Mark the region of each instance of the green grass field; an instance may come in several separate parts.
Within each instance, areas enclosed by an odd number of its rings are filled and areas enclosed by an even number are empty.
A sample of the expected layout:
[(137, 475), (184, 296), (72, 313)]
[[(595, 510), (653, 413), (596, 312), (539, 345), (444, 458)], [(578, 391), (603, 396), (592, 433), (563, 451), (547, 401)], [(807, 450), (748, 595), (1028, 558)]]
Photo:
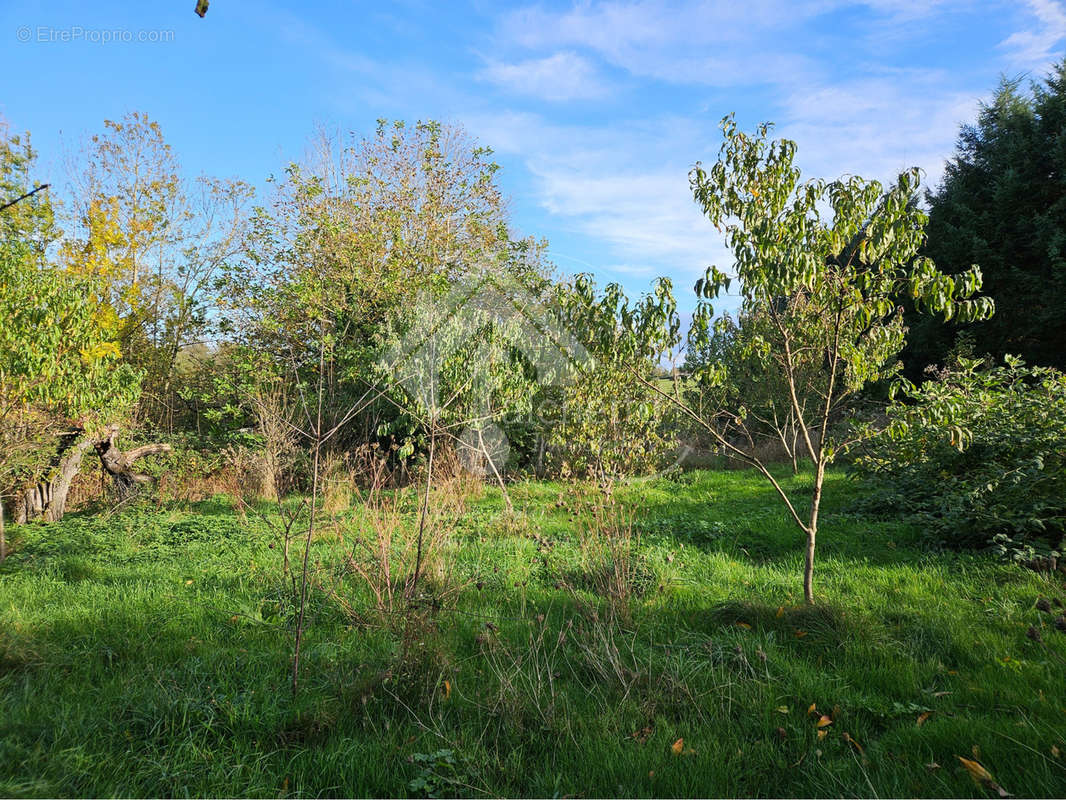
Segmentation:
[[(291, 631), (276, 536), (265, 522), (238, 516), (227, 501), (68, 517), (62, 524), (15, 528), (15, 552), (0, 569), (0, 796), (346, 796), (426, 794), (569, 796), (994, 796), (972, 780), (957, 757), (980, 761), (1004, 789), (1016, 795), (1066, 796), (1066, 635), (1051, 624), (1066, 594), (1061, 581), (987, 559), (926, 551), (917, 529), (848, 512), (857, 490), (840, 472), (830, 475), (816, 577), (817, 607), (802, 607), (802, 541), (759, 476), (743, 471), (693, 473), (631, 485), (615, 494), (635, 514), (634, 539), (612, 549), (581, 533), (586, 519), (561, 483), (521, 483), (510, 490), (518, 514), (505, 513), (500, 492), (487, 489), (474, 499), (435, 557), (424, 585), (441, 596), (440, 609), (421, 607), (405, 633), (400, 614), (370, 614), (367, 588), (342, 568), (341, 552), (364, 534), (359, 505), (324, 524), (311, 553), (316, 568), (299, 694), (289, 691)], [(1052, 603), (1052, 615), (1035, 608), (1042, 596)]]

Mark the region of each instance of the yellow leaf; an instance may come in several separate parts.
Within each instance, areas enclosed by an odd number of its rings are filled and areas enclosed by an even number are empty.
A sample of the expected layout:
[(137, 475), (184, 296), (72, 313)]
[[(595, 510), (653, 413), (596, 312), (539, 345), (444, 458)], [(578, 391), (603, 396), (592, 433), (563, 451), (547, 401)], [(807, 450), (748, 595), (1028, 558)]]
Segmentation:
[(780, 606), (777, 610), (776, 615), (777, 619), (783, 616), (784, 612), (784, 606)]
[(671, 749), (672, 753), (676, 756), (680, 756), (684, 748), (684, 742), (683, 738), (679, 738), (672, 744)]
[(808, 715), (814, 714), (816, 711), (816, 705), (815, 703), (811, 703), (807, 711)]
[(807, 631), (800, 629), (796, 629), (795, 634), (796, 638), (802, 638), (806, 636), (807, 635)]
[(832, 724), (833, 720), (827, 715), (822, 715), (817, 723), (817, 728), (823, 728)]
[(450, 681), (444, 679), (443, 684), (444, 699), (446, 700), (450, 697), (451, 691), (451, 686)]
[(736, 624), (736, 625), (744, 629), (750, 630), (752, 627), (751, 625), (745, 622), (740, 622), (739, 620)]
[(958, 759), (977, 785), (982, 785), (994, 791), (1001, 797), (1005, 798), (1011, 796), (1008, 792), (998, 785), (986, 768), (976, 761), (957, 756)]
[(920, 714), (917, 719), (917, 726), (920, 727), (928, 720), (931, 715), (931, 712), (927, 711)]
[(863, 748), (852, 738), (848, 732), (844, 732), (843, 735), (844, 740), (850, 744), (861, 754), (865, 753), (864, 752)]
[(978, 782), (992, 780), (991, 774), (978, 762), (958, 756), (956, 756), (971, 776)]
[(822, 729), (817, 731), (817, 736), (819, 740), (825, 738), (826, 734), (827, 736), (827, 731), (824, 729)]
[(784, 705), (776, 707), (777, 713), (786, 714), (786, 716), (789, 712), (789, 707)]

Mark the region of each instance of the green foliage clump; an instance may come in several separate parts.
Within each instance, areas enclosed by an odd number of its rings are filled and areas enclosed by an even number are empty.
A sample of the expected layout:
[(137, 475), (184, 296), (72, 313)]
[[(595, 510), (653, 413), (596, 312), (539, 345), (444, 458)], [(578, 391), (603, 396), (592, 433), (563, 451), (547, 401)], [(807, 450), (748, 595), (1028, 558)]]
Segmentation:
[(1005, 366), (983, 369), (980, 361), (963, 359), (920, 387), (903, 383), (907, 403), (890, 408), (891, 424), (855, 461), (854, 470), (874, 483), (876, 504), (889, 513), (904, 513), (920, 519), (935, 541), (956, 548), (989, 548), (1016, 561), (1056, 555), (1066, 531), (1066, 375), (1053, 369), (1026, 367), (1020, 359), (1008, 357)]
[(415, 796), (432, 798), (465, 793), (461, 790), (467, 786), (469, 781), (467, 774), (470, 768), (467, 759), (461, 757), (458, 759), (452, 749), (441, 749), (431, 753), (413, 753), (410, 760), (420, 768), (419, 775), (409, 782), (408, 787)]

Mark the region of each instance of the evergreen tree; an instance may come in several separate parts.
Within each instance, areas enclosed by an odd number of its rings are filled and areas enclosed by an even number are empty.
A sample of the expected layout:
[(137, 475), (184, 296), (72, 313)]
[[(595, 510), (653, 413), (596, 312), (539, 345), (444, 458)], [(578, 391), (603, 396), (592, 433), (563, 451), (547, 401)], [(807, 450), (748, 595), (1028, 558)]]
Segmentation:
[(982, 105), (976, 124), (962, 127), (955, 156), (949, 163), (940, 187), (926, 196), (931, 209), (925, 251), (945, 272), (958, 273), (978, 263), (984, 276), (984, 291), (995, 300), (996, 312), (990, 321), (968, 324), (944, 323), (912, 314), (909, 346), (903, 357), (909, 377), (917, 380), (927, 364), (943, 363), (964, 330), (976, 355), (990, 355), (999, 360), (1007, 353), (1019, 355), (1028, 363), (1066, 368), (1066, 64), (1065, 60), (1053, 68), (1049, 77), (1026, 93), (1020, 90), (1021, 80), (1004, 80), (990, 103)]

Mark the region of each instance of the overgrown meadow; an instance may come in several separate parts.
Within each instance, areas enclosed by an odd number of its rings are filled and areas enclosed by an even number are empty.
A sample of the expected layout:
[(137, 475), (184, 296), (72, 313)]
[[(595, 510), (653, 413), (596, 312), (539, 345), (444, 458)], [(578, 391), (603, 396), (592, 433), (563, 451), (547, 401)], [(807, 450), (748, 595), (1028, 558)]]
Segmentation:
[[(0, 796), (874, 796), (1066, 796), (1066, 350), (1066, 60), (1027, 90), (1008, 80), (961, 135), (940, 187), (926, 187), (917, 165), (890, 179), (805, 176), (796, 143), (725, 114), (717, 143), (677, 179), (728, 254), (686, 288), (664, 273), (635, 293), (592, 274), (563, 274), (541, 237), (517, 230), (490, 146), (456, 124), (380, 119), (371, 132), (319, 130), (301, 161), (264, 167), (261, 185), (189, 172), (155, 120), (140, 111), (104, 123), (76, 152), (39, 161), (28, 134), (0, 122)], [(41, 170), (66, 162), (67, 186)], [(639, 254), (609, 256), (640, 273)]]
[[(1061, 574), (1043, 574), (985, 557), (930, 550), (918, 527), (857, 512), (861, 489), (841, 471), (830, 472), (818, 573), (819, 603), (802, 603), (803, 540), (757, 473), (701, 470), (619, 486), (609, 498), (597, 485), (529, 481), (510, 486), (511, 512), (497, 488), (441, 485), (423, 588), (413, 608), (394, 614), (381, 600), (382, 574), (354, 571), (348, 556), (378, 548), (385, 531), (399, 571), (418, 523), (415, 488), (380, 498), (359, 497), (324, 508), (311, 550), (312, 580), (299, 691), (291, 692), (293, 587), (283, 573), (278, 510), (268, 503), (246, 508), (224, 495), (204, 502), (149, 504), (15, 528), (12, 554), (0, 569), (0, 794), (7, 796), (608, 796), (985, 796), (994, 791), (960, 759), (982, 765), (996, 785), (1017, 796), (1061, 796), (1066, 790), (1066, 632), (1053, 625), (1066, 597)], [(790, 490), (812, 479), (777, 471)]]

